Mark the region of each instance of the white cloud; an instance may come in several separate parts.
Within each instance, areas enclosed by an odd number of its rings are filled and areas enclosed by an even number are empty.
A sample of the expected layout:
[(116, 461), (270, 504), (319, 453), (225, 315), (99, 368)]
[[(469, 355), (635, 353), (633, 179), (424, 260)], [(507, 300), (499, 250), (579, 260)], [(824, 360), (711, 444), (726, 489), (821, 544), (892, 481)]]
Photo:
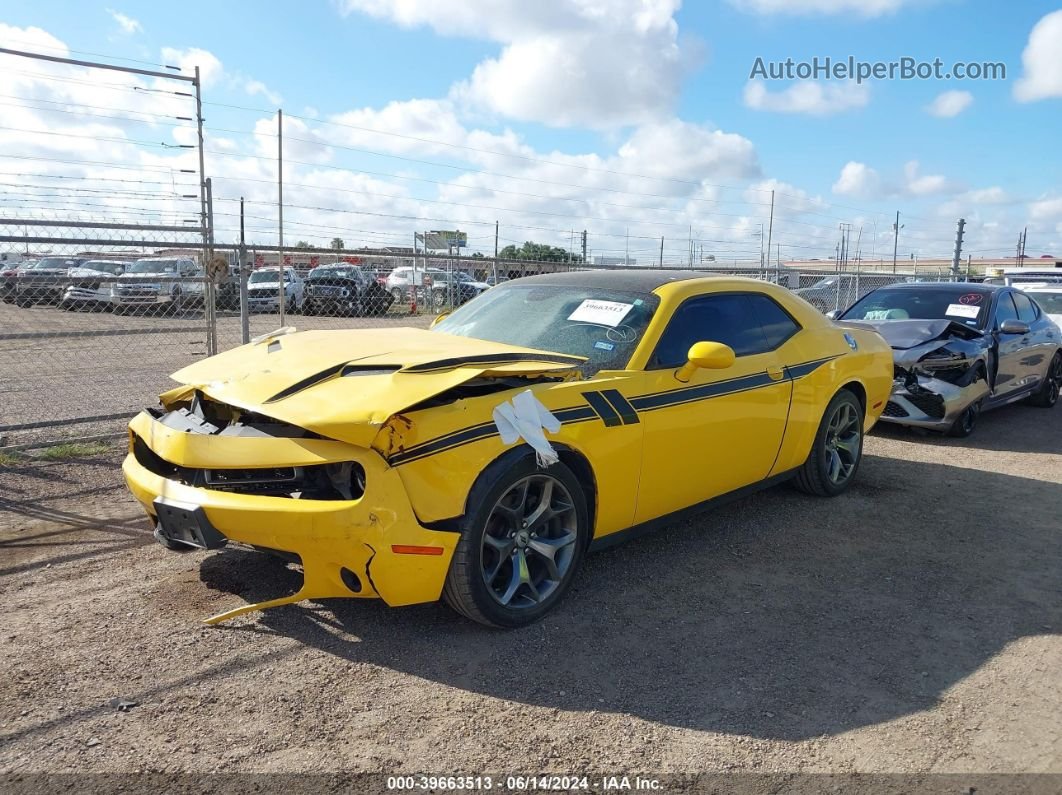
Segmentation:
[(604, 128), (642, 123), (669, 113), (677, 99), (681, 81), (696, 55), (680, 48), (675, 16), (680, 0), (546, 0), (523, 3), (502, 3), (492, 0), (345, 0), (340, 6), (345, 13), (357, 11), (407, 27), (426, 25), (442, 35), (458, 35), (490, 39), (503, 45), (500, 53), (479, 63), (469, 77), (453, 86), (451, 97), (464, 106), (491, 111), (510, 118), (559, 126), (577, 125)]
[(913, 0), (730, 0), (731, 5), (747, 12), (765, 15), (853, 14), (865, 17), (875, 17), (895, 12), (905, 5), (910, 5)]
[(1016, 99), (1022, 102), (1029, 102), (1049, 98), (1062, 98), (1062, 61), (1059, 57), (1059, 53), (1062, 49), (1062, 9), (1048, 14), (1041, 18), (1030, 32), (1028, 42), (1022, 54), (1024, 72), (1021, 78), (1015, 82), (1013, 92)]
[(880, 176), (877, 171), (863, 163), (850, 160), (842, 169), (839, 178), (832, 186), (833, 193), (840, 195), (863, 198), (875, 196), (880, 192), (882, 183)]
[(904, 189), (906, 193), (915, 196), (923, 196), (956, 192), (958, 185), (942, 175), (924, 175), (920, 173), (920, 166), (918, 162), (913, 160), (906, 163), (904, 169)]
[(222, 62), (211, 52), (198, 48), (179, 49), (170, 47), (164, 47), (161, 52), (165, 64), (178, 66), (183, 74), (190, 76), (194, 74), (196, 65), (200, 68), (200, 77), (204, 87), (215, 85), (221, 77), (223, 70)]
[(119, 26), (122, 32), (127, 35), (130, 35), (143, 32), (143, 27), (139, 21), (109, 7), (106, 11)]
[(1031, 219), (1035, 221), (1055, 221), (1062, 222), (1062, 197), (1052, 197), (1038, 200), (1029, 204), (1029, 214)]
[(869, 101), (869, 85), (853, 83), (825, 84), (820, 82), (804, 81), (794, 83), (784, 90), (773, 92), (769, 91), (762, 80), (750, 80), (744, 88), (744, 102), (747, 107), (757, 110), (785, 113), (794, 113), (824, 116), (866, 106)]
[(282, 104), (283, 100), (282, 96), (276, 92), (271, 90), (262, 81), (251, 79), (247, 79), (243, 81), (243, 88), (248, 95), (253, 96), (263, 96), (270, 104), (278, 106)]
[(972, 203), (979, 204), (1001, 204), (1006, 203), (1011, 200), (1004, 189), (998, 186), (994, 186), (989, 188), (979, 189), (969, 191), (964, 197)]
[(941, 92), (926, 109), (929, 114), (941, 118), (949, 118), (954, 117), (961, 113), (973, 103), (973, 95), (967, 91), (952, 90)]

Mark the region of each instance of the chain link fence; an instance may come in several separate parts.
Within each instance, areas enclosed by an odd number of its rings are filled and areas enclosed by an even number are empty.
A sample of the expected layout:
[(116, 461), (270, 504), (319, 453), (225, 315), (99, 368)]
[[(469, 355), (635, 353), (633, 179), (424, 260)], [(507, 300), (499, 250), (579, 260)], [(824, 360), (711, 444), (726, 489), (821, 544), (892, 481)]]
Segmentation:
[[(529, 274), (586, 267), (562, 262), (495, 261), (491, 258), (445, 257), (407, 251), (299, 250), (280, 252), (275, 248), (219, 246), (206, 258), (199, 228), (78, 224), (35, 220), (0, 220), (0, 447), (12, 448), (120, 434), (127, 419), (172, 385), (167, 375), (216, 351), (226, 350), (283, 326), (311, 329), (426, 327), (437, 314), (453, 310), (497, 284)], [(697, 270), (770, 280), (795, 291), (821, 311), (841, 310), (875, 288), (907, 279), (948, 280), (947, 272), (900, 275), (861, 270), (842, 272), (704, 266)]]

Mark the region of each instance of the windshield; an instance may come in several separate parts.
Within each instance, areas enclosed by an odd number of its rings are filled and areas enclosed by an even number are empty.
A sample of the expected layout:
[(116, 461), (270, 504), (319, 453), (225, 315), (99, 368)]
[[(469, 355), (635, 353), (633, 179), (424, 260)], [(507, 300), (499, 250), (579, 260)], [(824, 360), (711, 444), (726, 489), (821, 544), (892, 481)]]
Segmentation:
[(950, 320), (978, 329), (985, 328), (992, 299), (992, 292), (975, 286), (959, 283), (945, 289), (938, 287), (921, 289), (888, 287), (879, 289), (865, 296), (843, 313), (842, 319), (872, 321), (918, 319)]
[[(270, 283), (276, 283), (278, 280), (278, 271), (274, 270), (260, 270), (250, 273), (249, 280), (249, 284)], [(285, 281), (291, 281), (291, 273), (285, 272), (284, 277)]]
[(309, 279), (340, 278), (352, 278), (354, 272), (350, 269), (321, 269), (319, 268), (310, 273)]
[(641, 339), (658, 305), (658, 298), (651, 294), (595, 288), (553, 285), (506, 284), (484, 293), (435, 325), (433, 331), (560, 353), (587, 357), (589, 361), (582, 369), (587, 377), (602, 369), (621, 369), (625, 367)]
[(126, 273), (177, 273), (178, 260), (137, 260), (127, 269)]
[(117, 274), (124, 270), (124, 263), (108, 261), (87, 261), (81, 265), (82, 268), (111, 274)]
[(1058, 291), (1038, 291), (1027, 294), (1032, 297), (1045, 313), (1053, 315), (1062, 315), (1062, 288)]

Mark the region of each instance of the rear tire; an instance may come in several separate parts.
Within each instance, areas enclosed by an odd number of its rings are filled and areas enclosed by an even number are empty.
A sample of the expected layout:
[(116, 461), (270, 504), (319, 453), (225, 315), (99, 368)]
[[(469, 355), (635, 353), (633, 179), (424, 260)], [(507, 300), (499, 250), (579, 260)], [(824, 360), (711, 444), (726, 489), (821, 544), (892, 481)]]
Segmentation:
[(585, 494), (578, 480), (569, 468), (560, 462), (543, 471), (531, 454), (497, 473), (488, 468), (473, 487), (468, 500), (468, 513), (461, 521), (461, 534), (444, 585), (443, 598), (450, 607), (468, 618), (488, 626), (510, 628), (524, 626), (540, 619), (562, 599), (577, 573), (591, 532)]
[(842, 389), (833, 397), (825, 410), (808, 457), (796, 475), (795, 484), (801, 492), (822, 497), (835, 497), (846, 491), (854, 480), (862, 460), (864, 410), (858, 398), (849, 389)]
[(1062, 385), (1062, 352), (1056, 352), (1048, 368), (1047, 376), (1038, 391), (1031, 396), (1028, 401), (1030, 405), (1043, 408), (1051, 408), (1057, 403)]

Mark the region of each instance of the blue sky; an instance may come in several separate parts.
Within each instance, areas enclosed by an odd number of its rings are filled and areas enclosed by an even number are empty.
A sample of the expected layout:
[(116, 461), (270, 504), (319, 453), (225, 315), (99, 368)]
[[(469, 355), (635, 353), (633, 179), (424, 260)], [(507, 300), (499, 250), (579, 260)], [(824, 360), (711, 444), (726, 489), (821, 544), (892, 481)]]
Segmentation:
[[(72, 50), (154, 62), (181, 57), (183, 65), (211, 59), (204, 94), (209, 103), (245, 105), (249, 111), (206, 105), (208, 133), (224, 155), (207, 155), (219, 200), (256, 196), (266, 219), (271, 163), (249, 157), (269, 153), (269, 142), (250, 133), (272, 130), (272, 107), (306, 120), (290, 134), (319, 143), (285, 178), (307, 187), (287, 216), (306, 225), (287, 236), (327, 237), (328, 226), (375, 233), (371, 240), (400, 242), (418, 226), (465, 225), (485, 249), (496, 217), (506, 230), (502, 242), (532, 238), (558, 242), (567, 230), (589, 228), (595, 252), (612, 253), (631, 245), (647, 256), (650, 238), (667, 237), (667, 259), (686, 257), (689, 229), (712, 250), (742, 258), (758, 249), (758, 226), (769, 221), (768, 190), (779, 191), (775, 237), (793, 255), (831, 257), (839, 222), (863, 226), (869, 249), (891, 248), (890, 216), (898, 209), (905, 215), (905, 249), (925, 257), (948, 254), (956, 217), (969, 218), (969, 248), (977, 257), (1010, 253), (1020, 228), (1029, 225), (1029, 254), (1062, 253), (1062, 161), (1056, 146), (1062, 114), (1062, 65), (1062, 13), (1058, 2), (997, 3), (984, 0), (728, 0), (682, 4), (668, 0), (547, 0), (533, 4), (464, 0), (342, 0), (288, 4), (185, 2), (179, 6), (123, 0), (99, 6), (40, 0), (0, 9), (4, 30), (39, 28)], [(1004, 62), (1007, 80), (843, 81), (748, 84), (752, 62), (851, 56), (863, 61), (922, 60)], [(327, 194), (341, 185), (358, 186), (361, 196)], [(326, 123), (339, 120), (357, 125), (358, 132)], [(386, 132), (450, 144), (417, 143)]]

